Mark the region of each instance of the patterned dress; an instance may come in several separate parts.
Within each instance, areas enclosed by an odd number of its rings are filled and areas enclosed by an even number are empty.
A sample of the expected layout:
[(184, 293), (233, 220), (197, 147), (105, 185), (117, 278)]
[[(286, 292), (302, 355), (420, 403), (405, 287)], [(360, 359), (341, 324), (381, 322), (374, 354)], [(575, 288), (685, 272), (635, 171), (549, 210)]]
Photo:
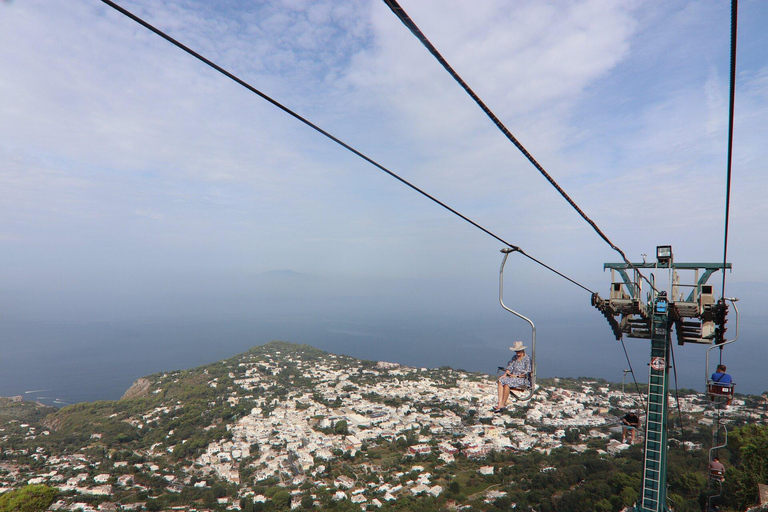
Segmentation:
[(516, 354), (509, 362), (506, 369), (510, 374), (521, 375), (525, 375), (525, 378), (517, 377), (509, 377), (505, 376), (500, 379), (500, 383), (511, 388), (522, 389), (530, 387), (530, 383), (528, 377), (532, 370), (531, 358), (527, 355)]

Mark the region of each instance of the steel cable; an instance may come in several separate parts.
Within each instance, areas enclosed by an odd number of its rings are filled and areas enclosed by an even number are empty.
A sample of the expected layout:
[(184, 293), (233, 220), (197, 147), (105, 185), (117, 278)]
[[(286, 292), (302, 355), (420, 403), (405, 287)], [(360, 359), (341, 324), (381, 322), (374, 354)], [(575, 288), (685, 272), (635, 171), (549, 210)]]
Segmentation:
[(395, 0), (383, 0), (387, 5), (400, 20), (427, 49), (454, 79), (478, 105), (497, 127), (518, 149), (528, 160), (609, 246), (620, 255), (626, 264), (633, 269), (650, 285), (653, 290), (657, 291), (653, 283), (640, 272), (629, 260), (623, 251), (610, 240), (597, 225), (571, 198), (565, 191), (508, 129), (450, 65), (423, 33), (415, 23)]
[(645, 400), (639, 389), (639, 388), (633, 368), (626, 348), (623, 337), (620, 339), (621, 343), (633, 380), (636, 390), (644, 409), (648, 408), (647, 407)]
[(675, 396), (677, 405), (680, 427), (681, 435), (681, 439), (684, 439), (685, 434), (684, 429), (683, 420), (680, 403), (678, 391), (678, 381), (677, 377), (675, 355), (674, 351), (674, 347), (672, 343), (670, 343), (670, 347), (672, 358), (672, 364), (675, 386)]
[(724, 232), (723, 255), (723, 261), (722, 292), (721, 297), (725, 297), (726, 274), (727, 250), (729, 223), (730, 195), (731, 186), (732, 166), (734, 123), (735, 90), (736, 70), (737, 23), (738, 13), (738, 0), (732, 0), (731, 7), (731, 31), (730, 54), (730, 87), (729, 110), (729, 124), (728, 143), (727, 166)]
[(276, 107), (334, 142), (424, 196), (505, 245), (519, 252), (526, 257), (590, 293), (594, 293), (590, 289), (526, 253), (520, 248), (506, 241), (487, 229), (411, 183), (351, 146), (331, 134), (238, 77), (175, 39), (111, 0), (100, 0), (104, 3), (172, 44), (270, 103)]

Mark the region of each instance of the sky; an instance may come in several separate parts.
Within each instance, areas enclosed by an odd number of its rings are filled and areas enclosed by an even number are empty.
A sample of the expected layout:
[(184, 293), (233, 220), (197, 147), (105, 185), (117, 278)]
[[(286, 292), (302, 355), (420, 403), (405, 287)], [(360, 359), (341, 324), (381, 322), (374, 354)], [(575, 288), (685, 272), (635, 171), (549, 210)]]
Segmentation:
[[(0, 322), (0, 396), (36, 385), (39, 379), (101, 371), (118, 388), (151, 371), (211, 362), (273, 339), (305, 343), (359, 357), (430, 366), (448, 365), (490, 373), (507, 359), (512, 341), (531, 337), (527, 325), (502, 310), (497, 302), (501, 243), (451, 214), (99, 1), (4, 0), (0, 5)], [(728, 129), (730, 2), (497, 1), (403, 0), (401, 5), (454, 68), (574, 200), (633, 261), (652, 259), (657, 245), (671, 244), (678, 262), (722, 262)], [(605, 297), (611, 280), (602, 265), (621, 259), (525, 159), (382, 2), (330, 0), (264, 2), (123, 0), (120, 4), (512, 244)], [(767, 238), (768, 86), (768, 3), (743, 0), (740, 4), (734, 144), (726, 295), (740, 298), (741, 339), (723, 353), (744, 391), (758, 393), (768, 389), (759, 361), (768, 359), (763, 305), (768, 298)], [(627, 363), (604, 318), (591, 306), (589, 293), (515, 254), (507, 264), (506, 302), (538, 323), (537, 365), (543, 376), (597, 376), (618, 382)], [(701, 388), (705, 371), (703, 346), (677, 348), (682, 385)], [(647, 380), (648, 341), (626, 340), (639, 380)]]

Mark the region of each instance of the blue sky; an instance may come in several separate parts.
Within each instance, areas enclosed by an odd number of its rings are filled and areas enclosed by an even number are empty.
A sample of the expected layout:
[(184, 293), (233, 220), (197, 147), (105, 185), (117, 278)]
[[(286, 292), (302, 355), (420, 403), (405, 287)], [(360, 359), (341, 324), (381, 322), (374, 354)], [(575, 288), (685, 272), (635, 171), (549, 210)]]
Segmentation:
[[(35, 322), (249, 321), (263, 319), (318, 325), (358, 324), (357, 356), (409, 359), (404, 340), (418, 332), (438, 331), (445, 319), (464, 322), (476, 336), (487, 357), (506, 357), (507, 340), (526, 336), (524, 327), (507, 318), (496, 303), (500, 244), (97, 1), (13, 0), (0, 5), (0, 320)], [(635, 261), (661, 244), (672, 244), (678, 261), (721, 261), (727, 136), (730, 2), (464, 2), (443, 0), (400, 2), (444, 56), (583, 209)], [(501, 134), (383, 3), (362, 1), (175, 2), (125, 0), (121, 4), (507, 240), (605, 296), (610, 281), (601, 264), (619, 259)], [(768, 112), (767, 3), (741, 1), (729, 257), (735, 268), (727, 279), (753, 326), (764, 326), (763, 305), (768, 298), (766, 177)], [(569, 324), (591, 320), (579, 333), (595, 346), (617, 346), (585, 292), (519, 258), (511, 267), (512, 299), (524, 303), (529, 316), (553, 324), (548, 350), (556, 357), (575, 341)], [(418, 325), (415, 331), (377, 331), (370, 342), (370, 321), (408, 317)], [(738, 356), (766, 352), (758, 328)], [(456, 338), (454, 357), (459, 366), (469, 345)], [(691, 349), (692, 368), (703, 360), (702, 350)], [(621, 378), (620, 368), (600, 376)], [(430, 356), (412, 357), (430, 367)], [(643, 358), (644, 342), (632, 341)]]

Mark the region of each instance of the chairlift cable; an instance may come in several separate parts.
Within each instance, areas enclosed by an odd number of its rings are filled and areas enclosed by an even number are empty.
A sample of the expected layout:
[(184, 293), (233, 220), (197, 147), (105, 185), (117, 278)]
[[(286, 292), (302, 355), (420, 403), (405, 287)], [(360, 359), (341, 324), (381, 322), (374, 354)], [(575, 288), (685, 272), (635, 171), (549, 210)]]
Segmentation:
[(623, 337), (620, 339), (622, 346), (629, 368), (636, 390), (644, 409), (647, 408), (644, 396), (642, 394), (639, 389), (639, 385), (638, 385), (634, 371), (625, 345)]
[(672, 364), (674, 379), (675, 393), (675, 397), (677, 405), (680, 427), (681, 435), (681, 439), (684, 439), (685, 435), (683, 420), (678, 390), (678, 381), (677, 377), (675, 356), (673, 344), (670, 343), (670, 347), (672, 359)]
[(427, 49), (453, 78), (461, 86), (498, 128), (518, 149), (526, 158), (579, 214), (610, 247), (619, 254), (627, 265), (638, 273), (651, 287), (654, 291), (658, 291), (650, 280), (640, 272), (638, 268), (630, 262), (624, 252), (609, 239), (591, 218), (583, 211), (554, 179), (508, 129), (450, 65), (398, 3), (396, 0), (383, 0), (387, 5), (400, 20)]
[(105, 4), (146, 28), (205, 64), (234, 81), (273, 105), (362, 159), (449, 211), (490, 236), (542, 266), (580, 287), (590, 293), (594, 293), (588, 288), (526, 253), (520, 248), (510, 243), (413, 184), (346, 143), (331, 134), (238, 77), (170, 36), (136, 15), (110, 0), (100, 0)]
[(726, 185), (725, 212), (724, 228), (723, 261), (722, 292), (721, 297), (725, 297), (726, 272), (725, 265), (727, 261), (727, 249), (729, 225), (730, 196), (731, 186), (733, 147), (734, 124), (735, 87), (736, 73), (737, 22), (738, 16), (738, 0), (732, 0), (731, 5), (731, 28), (730, 61), (730, 83), (729, 116), (728, 151), (727, 160)]
[(549, 270), (567, 280), (583, 289), (589, 293), (593, 293), (593, 292), (581, 284), (577, 282), (553, 268), (530, 255), (526, 253), (522, 249), (511, 246), (510, 247), (541, 266)]

